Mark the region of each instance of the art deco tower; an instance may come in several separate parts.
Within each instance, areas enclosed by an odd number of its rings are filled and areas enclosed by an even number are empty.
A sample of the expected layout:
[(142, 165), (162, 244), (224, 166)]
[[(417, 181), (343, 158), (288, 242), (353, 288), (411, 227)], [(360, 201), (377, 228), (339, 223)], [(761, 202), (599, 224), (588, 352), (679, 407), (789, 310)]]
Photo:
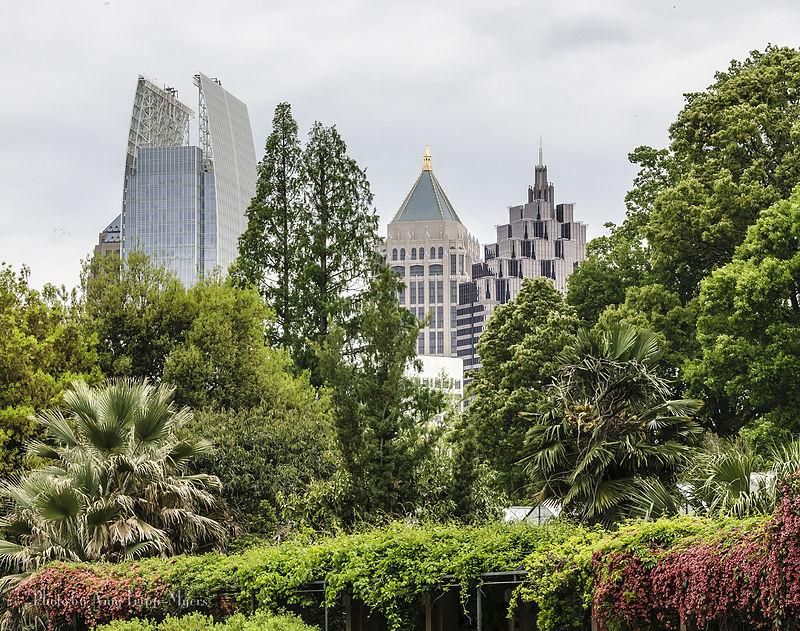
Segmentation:
[(485, 262), (472, 266), (472, 280), (460, 285), (458, 316), (458, 356), (463, 359), (465, 372), (479, 368), (480, 361), (476, 348), (479, 337), (496, 307), (516, 298), (520, 291), (523, 278), (548, 277), (560, 291), (565, 292), (569, 275), (586, 258), (586, 224), (574, 220), (572, 203), (555, 204), (553, 183), (548, 182), (547, 166), (543, 165), (541, 148), (539, 149), (539, 164), (534, 167), (534, 185), (528, 187), (526, 204), (508, 207), (508, 222), (497, 226), (497, 242), (484, 246)]
[(422, 170), (402, 204), (387, 228), (387, 238), (381, 251), (394, 271), (401, 277), (407, 288), (399, 296), (400, 305), (408, 307), (421, 321), (431, 318), (419, 335), (416, 349), (419, 355), (456, 357), (456, 324), (459, 284), (468, 280), (473, 263), (479, 261), (479, 242), (469, 234), (459, 218), (432, 170), (430, 152), (426, 146)]

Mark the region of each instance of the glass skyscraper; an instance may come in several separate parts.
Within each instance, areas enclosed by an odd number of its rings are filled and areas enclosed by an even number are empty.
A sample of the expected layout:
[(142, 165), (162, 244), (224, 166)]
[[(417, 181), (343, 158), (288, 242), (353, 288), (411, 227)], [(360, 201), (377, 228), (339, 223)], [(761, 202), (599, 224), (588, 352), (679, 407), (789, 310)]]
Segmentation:
[(193, 78), (199, 90), (199, 146), (189, 146), (189, 121), (195, 112), (178, 100), (176, 92), (168, 88), (162, 89), (143, 77), (139, 77), (134, 103), (126, 160), (121, 232), (122, 236), (121, 254), (123, 258), (138, 248), (158, 264), (169, 268), (187, 287), (219, 266), (224, 273), (237, 256), (237, 239), (246, 227), (245, 211), (255, 193), (256, 160), (250, 124), (246, 106), (223, 88), (218, 80), (199, 74)]

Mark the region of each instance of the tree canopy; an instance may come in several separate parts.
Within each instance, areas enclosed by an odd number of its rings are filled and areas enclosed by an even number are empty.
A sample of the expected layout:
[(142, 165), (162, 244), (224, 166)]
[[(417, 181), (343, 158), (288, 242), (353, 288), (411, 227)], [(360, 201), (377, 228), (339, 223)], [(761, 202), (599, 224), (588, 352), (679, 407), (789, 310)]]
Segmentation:
[(65, 290), (47, 284), (40, 293), (29, 286), (29, 269), (24, 267), (17, 272), (3, 263), (0, 267), (0, 397), (0, 479), (23, 467), (24, 444), (40, 432), (32, 417), (35, 413), (47, 407), (60, 403), (62, 393), (73, 379), (84, 379), (94, 384), (102, 380), (102, 373), (97, 364), (96, 335), (82, 328), (79, 307)]
[(737, 248), (732, 261), (703, 281), (700, 295), (697, 334), (702, 353), (689, 366), (687, 377), (694, 390), (718, 409), (720, 419), (736, 428), (746, 426), (767, 442), (800, 431), (797, 409), (800, 404), (800, 186), (786, 199), (762, 212), (756, 223), (748, 229), (743, 243)]

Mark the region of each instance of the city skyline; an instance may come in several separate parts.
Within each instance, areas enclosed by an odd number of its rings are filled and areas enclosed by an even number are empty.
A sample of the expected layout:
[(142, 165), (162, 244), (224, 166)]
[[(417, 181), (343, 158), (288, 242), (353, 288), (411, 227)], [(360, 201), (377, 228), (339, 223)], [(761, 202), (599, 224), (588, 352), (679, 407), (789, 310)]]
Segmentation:
[[(29, 264), (34, 283), (77, 284), (81, 258), (90, 255), (99, 231), (118, 214), (120, 158), (125, 143), (118, 131), (129, 122), (132, 79), (140, 73), (176, 87), (182, 95), (192, 94), (191, 77), (199, 67), (218, 77), (250, 107), (257, 160), (261, 157), (276, 102), (290, 101), (304, 136), (314, 120), (337, 125), (353, 157), (367, 169), (383, 228), (397, 211), (416, 172), (420, 150), (429, 144), (454, 207), (482, 244), (494, 241), (494, 224), (512, 200), (518, 199), (535, 166), (539, 135), (544, 135), (545, 162), (558, 173), (560, 194), (584, 210), (590, 238), (602, 234), (604, 223), (624, 217), (624, 197), (635, 173), (625, 156), (638, 145), (666, 146), (668, 128), (683, 104), (682, 93), (703, 90), (728, 63), (768, 44), (793, 45), (800, 7), (788, 1), (756, 7), (744, 2), (650, 3), (616, 0), (599, 6), (586, 2), (551, 5), (520, 2), (423, 4), (424, 19), (414, 7), (377, 7), (357, 2), (319, 9), (309, 3), (267, 7), (245, 1), (234, 10), (209, 3), (133, 4), (115, 2), (45, 3), (35, 8), (7, 5), (0, 8), (0, 44), (10, 90), (0, 106), (0, 131), (5, 139), (0, 150), (0, 259), (14, 265)], [(161, 28), (147, 28), (155, 12)], [(91, 187), (78, 185), (88, 173)]]

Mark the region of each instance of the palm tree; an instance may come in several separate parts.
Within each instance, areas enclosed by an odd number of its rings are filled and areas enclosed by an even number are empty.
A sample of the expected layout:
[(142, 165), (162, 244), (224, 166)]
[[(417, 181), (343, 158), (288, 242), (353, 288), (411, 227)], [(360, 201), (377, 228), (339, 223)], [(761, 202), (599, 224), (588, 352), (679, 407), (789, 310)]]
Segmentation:
[(141, 556), (166, 555), (197, 551), (205, 547), (219, 547), (225, 544), (226, 529), (208, 515), (220, 507), (218, 478), (206, 475), (187, 475), (188, 460), (210, 449), (208, 442), (183, 436), (182, 428), (192, 415), (186, 407), (177, 411), (172, 400), (172, 389), (164, 385), (156, 387), (141, 381), (117, 380), (104, 388), (91, 389), (83, 382), (74, 382), (72, 390), (65, 393), (66, 417), (61, 409), (43, 412), (36, 418), (48, 435), (47, 442), (34, 442), (29, 448), (29, 454), (49, 461), (46, 466), (0, 486), (0, 494), (6, 499), (0, 526), (10, 540), (0, 540), (0, 563), (7, 571), (23, 573), (33, 571), (54, 560), (83, 561), (117, 561)]
[(547, 410), (538, 415), (525, 415), (534, 422), (526, 438), (526, 455), (522, 461), (530, 477), (534, 499), (538, 502), (561, 505), (563, 512), (584, 522), (612, 524), (626, 517), (637, 488), (648, 480), (673, 476), (676, 468), (688, 459), (691, 444), (701, 433), (701, 427), (690, 417), (702, 404), (695, 400), (670, 400), (670, 386), (657, 371), (661, 350), (654, 333), (620, 325), (601, 332), (579, 331), (574, 345), (559, 358), (563, 368), (554, 380)]
[(800, 468), (800, 440), (774, 447), (764, 456), (758, 453), (751, 443), (741, 438), (728, 440), (712, 437), (694, 456), (691, 463), (680, 476), (677, 484), (654, 483), (640, 488), (635, 497), (631, 516), (648, 519), (675, 515), (681, 512), (710, 516), (726, 516), (740, 518), (758, 514), (769, 514), (774, 511), (777, 500), (779, 483), (785, 476), (796, 473)]

